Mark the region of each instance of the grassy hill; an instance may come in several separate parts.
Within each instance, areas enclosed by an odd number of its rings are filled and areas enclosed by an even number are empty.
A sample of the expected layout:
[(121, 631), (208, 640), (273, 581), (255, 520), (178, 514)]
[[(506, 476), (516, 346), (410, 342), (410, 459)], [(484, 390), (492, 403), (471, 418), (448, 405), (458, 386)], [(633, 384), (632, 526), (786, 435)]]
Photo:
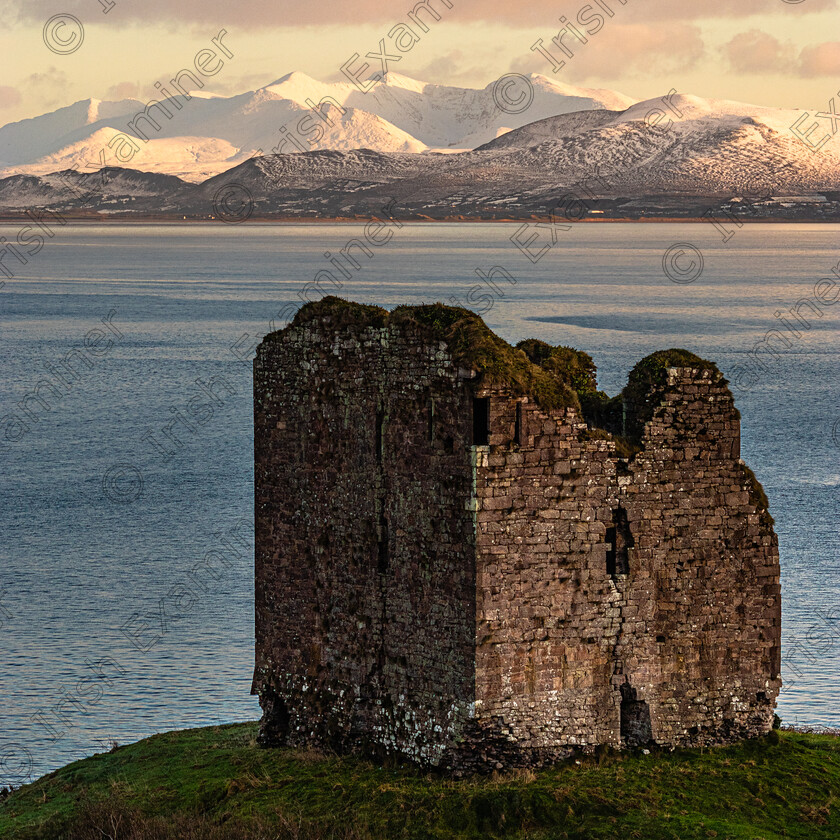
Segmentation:
[(361, 759), (287, 750), (266, 750), (255, 747), (256, 723), (166, 733), (74, 763), (14, 792), (0, 802), (0, 837), (7, 840), (215, 840), (293, 838), (351, 840), (393, 838), (598, 838), (775, 840), (779, 838), (840, 838), (840, 737), (773, 731), (767, 738), (721, 749), (608, 754), (573, 760), (535, 774), (527, 771), (457, 782), (405, 767), (381, 767)]

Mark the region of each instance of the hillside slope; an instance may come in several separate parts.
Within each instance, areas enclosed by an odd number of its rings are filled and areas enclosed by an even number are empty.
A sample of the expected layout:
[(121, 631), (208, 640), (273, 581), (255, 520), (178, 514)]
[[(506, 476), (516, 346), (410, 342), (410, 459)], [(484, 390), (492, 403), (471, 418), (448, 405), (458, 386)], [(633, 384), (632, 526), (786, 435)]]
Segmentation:
[(632, 838), (682, 840), (762, 840), (840, 838), (840, 738), (775, 731), (765, 739), (716, 750), (609, 754), (572, 760), (545, 771), (463, 781), (446, 780), (408, 768), (384, 768), (356, 758), (328, 756), (285, 750), (263, 750), (255, 747), (256, 723), (166, 733), (70, 765), (0, 800), (0, 835), (6, 840), (101, 840), (107, 836), (121, 840), (249, 840), (339, 838), (350, 840), (396, 838)]

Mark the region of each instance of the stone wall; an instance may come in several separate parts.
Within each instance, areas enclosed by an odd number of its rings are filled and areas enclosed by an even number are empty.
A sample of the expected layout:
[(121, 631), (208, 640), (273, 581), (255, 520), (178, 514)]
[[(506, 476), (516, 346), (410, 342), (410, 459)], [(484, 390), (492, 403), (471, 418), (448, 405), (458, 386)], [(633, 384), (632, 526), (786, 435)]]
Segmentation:
[[(620, 619), (619, 593), (606, 573), (606, 530), (617, 488), (615, 460), (611, 458), (612, 441), (589, 438), (587, 427), (572, 409), (545, 414), (532, 403), (499, 397), (491, 399), (492, 432), (489, 445), (477, 454), (477, 543), (476, 720), (484, 740), (496, 730), (503, 736), (487, 759), (488, 763), (528, 764), (569, 754), (568, 746), (618, 744), (617, 714), (612, 690), (613, 656)], [(515, 442), (517, 424), (521, 443)]]
[(574, 409), (546, 414), (530, 402), (499, 395), (491, 400), (493, 435), (477, 457), (477, 564), (476, 739), (495, 743), (486, 763), (533, 764), (570, 752), (560, 746), (630, 746), (648, 741), (674, 745), (721, 743), (766, 732), (772, 725), (772, 703), (779, 690), (780, 593), (777, 539), (768, 520), (751, 497), (751, 478), (739, 462), (739, 418), (725, 383), (709, 370), (670, 369), (642, 441), (643, 449), (631, 460), (617, 458), (609, 436), (591, 432)]
[(263, 341), (255, 362), (256, 662), (254, 686), (265, 712), (261, 739), (266, 743), (327, 744), (338, 749), (397, 750), (421, 761), (434, 762), (471, 710), (474, 690), (474, 553), (472, 513), (467, 507), (472, 481), (469, 447), (462, 443), (471, 436), (471, 404), (456, 367), (442, 347), (418, 334), (379, 327), (334, 327), (329, 321), (290, 328)]
[[(750, 472), (739, 461), (740, 420), (725, 382), (714, 368), (671, 367), (632, 398), (626, 425), (640, 430), (634, 457), (618, 457), (613, 435), (588, 427), (576, 406), (548, 410), (503, 383), (488, 384), (458, 358), (451, 347), (410, 323), (393, 323), (382, 310), (353, 319), (315, 312), (262, 342), (255, 362), (256, 602), (257, 652), (254, 685), (264, 711), (260, 740), (266, 743), (311, 744), (400, 755), (459, 772), (541, 764), (582, 748), (723, 743), (768, 731), (779, 686), (780, 593), (777, 539)], [(486, 439), (483, 413), (489, 406)]]

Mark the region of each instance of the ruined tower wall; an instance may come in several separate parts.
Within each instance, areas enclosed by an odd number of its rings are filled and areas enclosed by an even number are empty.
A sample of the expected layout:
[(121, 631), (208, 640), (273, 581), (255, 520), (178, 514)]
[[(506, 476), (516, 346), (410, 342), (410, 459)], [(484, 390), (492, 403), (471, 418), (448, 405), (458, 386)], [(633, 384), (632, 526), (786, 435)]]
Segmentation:
[(772, 725), (772, 701), (778, 693), (780, 613), (777, 540), (751, 498), (749, 477), (739, 462), (740, 421), (725, 383), (710, 371), (671, 369), (666, 386), (649, 395), (657, 407), (645, 427), (644, 448), (628, 465), (616, 457), (613, 443), (588, 430), (572, 409), (547, 415), (532, 404), (500, 395), (493, 399), (490, 446), (479, 451), (477, 471), (477, 575), (476, 730), (493, 739), (501, 763), (519, 762), (518, 751), (542, 761), (563, 753), (556, 745), (622, 744), (652, 738), (660, 743), (700, 744), (759, 734)]
[(532, 403), (499, 398), (493, 401), (493, 434), (489, 447), (480, 457), (477, 473), (477, 629), (476, 672), (477, 726), (489, 737), (502, 732), (516, 743), (497, 743), (497, 757), (504, 765), (563, 756), (571, 746), (606, 744), (618, 745), (618, 714), (611, 685), (613, 652), (618, 622), (617, 594), (606, 573), (606, 532), (616, 487), (616, 465), (608, 441), (592, 435), (573, 408), (545, 413)]
[(474, 550), (472, 512), (468, 509), (472, 478), (469, 451), (462, 443), (472, 435), (471, 403), (445, 348), (407, 330), (311, 322), (269, 337), (260, 347), (255, 365), (256, 546), (256, 665), (254, 685), (264, 710), (263, 738), (270, 742), (395, 750), (432, 764), (471, 710), (474, 697)]
[(632, 477), (620, 480), (619, 502), (627, 509), (630, 531), (638, 534), (631, 556), (631, 572), (626, 581), (616, 653), (622, 664), (616, 683), (629, 680), (637, 699), (649, 705), (653, 737), (660, 742), (682, 745), (712, 743), (763, 734), (772, 726), (773, 704), (780, 687), (780, 630), (781, 626), (778, 541), (767, 513), (761, 512), (751, 475), (740, 462), (740, 419), (725, 381), (710, 370), (670, 369), (662, 392), (656, 395), (659, 406), (645, 426), (644, 449), (630, 464)]
[[(739, 460), (740, 422), (727, 386), (714, 366), (684, 351), (666, 351), (639, 362), (624, 393), (624, 416), (607, 400), (603, 423), (625, 422), (630, 440), (588, 427), (574, 407), (545, 410), (530, 395), (538, 393), (544, 405), (576, 402), (572, 393), (551, 388), (506, 345), (501, 349), (473, 325), (438, 341), (459, 311), (433, 307), (423, 310), (422, 320), (335, 300), (302, 311), (290, 328), (266, 337), (255, 360), (256, 658), (254, 685), (264, 711), (262, 742), (401, 753), (424, 764), (463, 770), (535, 765), (568, 755), (576, 747), (713, 744), (767, 732), (779, 686), (780, 603), (778, 545), (760, 488)], [(478, 377), (453, 362), (453, 349), (467, 368), (478, 358), (493, 371)], [(676, 359), (695, 361), (699, 367), (665, 367)]]

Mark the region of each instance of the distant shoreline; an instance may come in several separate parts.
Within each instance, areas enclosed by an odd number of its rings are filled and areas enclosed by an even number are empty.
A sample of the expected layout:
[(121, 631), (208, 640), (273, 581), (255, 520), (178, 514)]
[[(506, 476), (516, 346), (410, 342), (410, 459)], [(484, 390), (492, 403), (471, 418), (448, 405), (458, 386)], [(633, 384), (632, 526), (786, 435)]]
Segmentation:
[[(267, 217), (251, 218), (246, 221), (234, 223), (225, 223), (217, 219), (177, 219), (170, 217), (147, 216), (131, 218), (94, 218), (65, 214), (66, 226), (104, 226), (125, 225), (148, 226), (198, 226), (223, 224), (231, 228), (246, 226), (334, 224), (364, 225), (371, 221), (369, 217), (326, 217), (310, 218), (288, 217)], [(401, 224), (487, 224), (491, 223), (514, 224), (551, 224), (551, 218), (530, 216), (518, 218), (474, 218), (446, 217), (438, 219), (432, 218), (394, 218)], [(710, 224), (710, 219), (699, 217), (654, 217), (636, 218), (623, 217), (619, 218), (588, 218), (569, 222), (569, 225), (594, 224)], [(739, 217), (738, 221), (746, 225), (761, 224), (806, 224), (823, 225), (840, 224), (840, 219), (807, 219), (768, 218), (750, 219)], [(24, 214), (13, 216), (0, 216), (0, 224), (31, 224), (32, 219)]]

